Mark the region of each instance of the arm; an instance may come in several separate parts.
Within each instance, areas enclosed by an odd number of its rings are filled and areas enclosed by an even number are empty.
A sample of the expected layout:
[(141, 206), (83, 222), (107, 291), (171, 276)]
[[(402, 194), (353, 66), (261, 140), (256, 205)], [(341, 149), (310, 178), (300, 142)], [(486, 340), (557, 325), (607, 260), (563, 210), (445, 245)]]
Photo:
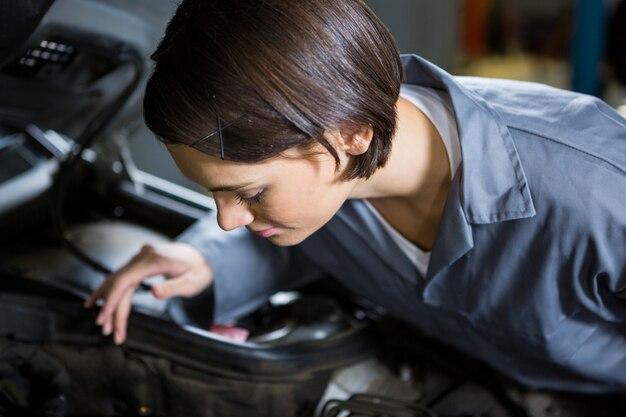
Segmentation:
[(242, 228), (227, 233), (218, 227), (215, 214), (211, 213), (179, 236), (178, 240), (190, 244), (195, 247), (204, 255), (214, 274), (215, 306), (214, 318), (216, 322), (225, 323), (253, 311), (268, 299), (276, 291), (295, 288), (323, 276), (323, 272), (306, 259), (299, 247), (277, 247), (267, 240), (254, 235)]
[(163, 275), (168, 279), (152, 286), (151, 290), (154, 296), (161, 299), (177, 296), (190, 297), (200, 293), (210, 285), (214, 283), (216, 298), (215, 321), (225, 322), (250, 312), (266, 301), (271, 294), (279, 290), (299, 286), (320, 276), (320, 271), (307, 263), (297, 248), (281, 248), (242, 229), (227, 233), (218, 228), (215, 213), (211, 213), (181, 235), (176, 242), (153, 245), (147, 245), (122, 268), (109, 276), (84, 304), (88, 307), (93, 307), (98, 299), (103, 298), (104, 303), (96, 321), (105, 335), (113, 334), (115, 343), (121, 344), (126, 339), (127, 321), (130, 313), (133, 294), (143, 281), (156, 275)]
[(151, 277), (158, 275), (163, 275), (169, 279), (152, 286), (151, 291), (155, 297), (162, 299), (174, 296), (194, 296), (210, 285), (213, 279), (212, 271), (201, 254), (193, 247), (184, 243), (169, 242), (144, 246), (127, 264), (107, 277), (100, 287), (96, 289), (85, 303), (85, 307), (93, 307), (98, 299), (104, 299), (104, 303), (96, 320), (97, 324), (101, 326), (103, 335), (114, 334), (114, 340), (118, 345), (126, 339), (127, 320), (131, 310), (131, 304), (133, 295), (142, 282)]

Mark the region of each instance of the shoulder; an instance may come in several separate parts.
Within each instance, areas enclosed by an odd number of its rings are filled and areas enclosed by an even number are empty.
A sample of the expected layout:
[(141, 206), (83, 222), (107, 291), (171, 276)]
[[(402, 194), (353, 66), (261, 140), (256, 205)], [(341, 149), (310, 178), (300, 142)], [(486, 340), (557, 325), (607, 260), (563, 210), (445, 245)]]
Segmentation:
[(579, 127), (592, 125), (603, 125), (615, 129), (616, 133), (626, 134), (626, 120), (614, 110), (604, 102), (596, 97), (556, 88), (537, 83), (499, 79), (471, 77), (455, 77), (457, 81), (467, 89), (485, 101), (487, 105), (496, 111), (504, 121), (514, 125), (522, 126), (526, 123), (531, 123), (537, 126), (544, 127), (551, 125), (565, 127), (567, 132), (572, 132)]
[(526, 140), (543, 142), (550, 141), (563, 152), (576, 154), (580, 157), (595, 161), (602, 165), (611, 166), (626, 175), (626, 120), (603, 101), (595, 97), (555, 88), (535, 83), (507, 80), (470, 77), (456, 77), (457, 81), (467, 89), (469, 93), (482, 102), (491, 111), (493, 116), (501, 120), (511, 132), (517, 146), (520, 140)]

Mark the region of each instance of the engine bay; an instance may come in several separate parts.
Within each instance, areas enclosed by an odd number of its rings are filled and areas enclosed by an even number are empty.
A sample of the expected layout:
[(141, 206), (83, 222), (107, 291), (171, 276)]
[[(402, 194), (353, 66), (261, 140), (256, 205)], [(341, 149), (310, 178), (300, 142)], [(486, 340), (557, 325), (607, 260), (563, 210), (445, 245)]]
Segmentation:
[(59, 0), (52, 2), (38, 27), (0, 70), (0, 267), (0, 416), (157, 416), (168, 417), (217, 416), (343, 416), (514, 417), (619, 416), (626, 410), (621, 396), (594, 396), (538, 391), (524, 386), (386, 316), (381, 309), (353, 296), (330, 278), (295, 291), (276, 293), (260, 309), (224, 327), (212, 325), (212, 295), (209, 291), (191, 299), (156, 300), (149, 291), (139, 291), (134, 298), (127, 342), (118, 347), (95, 326), (96, 309), (84, 309), (83, 302), (110, 272), (122, 266), (143, 244), (170, 241), (215, 207), (211, 198), (137, 169), (127, 145), (141, 126), (140, 95), (149, 67), (148, 58), (174, 5), (169, 2), (136, 1)]

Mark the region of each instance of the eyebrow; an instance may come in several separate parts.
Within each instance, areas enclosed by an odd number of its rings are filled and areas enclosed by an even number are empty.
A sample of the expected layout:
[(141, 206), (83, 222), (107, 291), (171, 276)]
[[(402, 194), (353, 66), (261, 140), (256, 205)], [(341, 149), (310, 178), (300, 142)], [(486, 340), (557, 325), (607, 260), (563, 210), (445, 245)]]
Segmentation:
[(209, 188), (208, 191), (213, 192), (214, 192), (235, 191), (246, 187), (252, 184), (253, 183), (246, 183), (242, 184), (225, 185), (213, 188)]

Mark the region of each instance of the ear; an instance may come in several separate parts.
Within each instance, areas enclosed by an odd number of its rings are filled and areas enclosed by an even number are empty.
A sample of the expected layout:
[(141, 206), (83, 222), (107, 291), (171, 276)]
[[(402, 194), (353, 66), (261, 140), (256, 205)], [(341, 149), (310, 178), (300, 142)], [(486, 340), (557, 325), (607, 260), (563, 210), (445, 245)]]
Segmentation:
[(357, 156), (365, 153), (369, 149), (373, 136), (373, 130), (372, 125), (360, 124), (358, 125), (353, 125), (339, 130), (339, 140), (341, 148), (348, 154), (352, 156)]

